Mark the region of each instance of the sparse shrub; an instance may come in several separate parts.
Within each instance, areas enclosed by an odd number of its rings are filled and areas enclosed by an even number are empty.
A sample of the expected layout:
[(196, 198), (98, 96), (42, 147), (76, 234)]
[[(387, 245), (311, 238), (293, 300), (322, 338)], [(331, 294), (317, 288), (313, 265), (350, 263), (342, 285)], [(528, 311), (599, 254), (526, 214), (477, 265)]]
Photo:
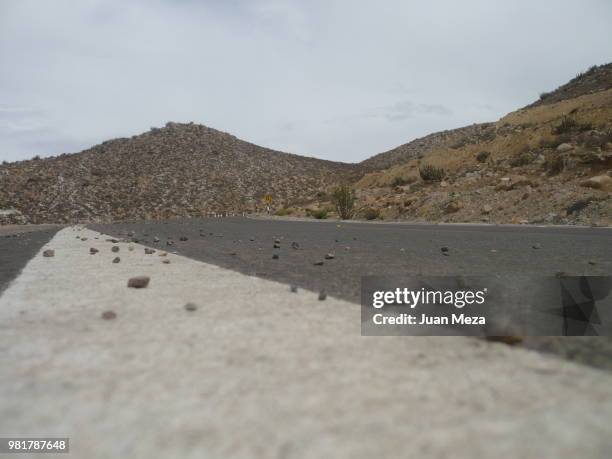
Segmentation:
[(563, 156), (556, 154), (558, 155), (553, 155), (548, 157), (545, 162), (544, 165), (545, 168), (550, 175), (560, 174), (565, 168), (565, 159)]
[(550, 92), (543, 92), (539, 94), (539, 98), (542, 102), (543, 101), (550, 97), (552, 93)]
[(285, 208), (287, 207), (283, 207), (276, 210), (275, 213), (276, 216), (284, 216), (289, 215), (292, 213), (291, 209)]
[(400, 176), (396, 176), (391, 183), (391, 186), (395, 187), (402, 186), (410, 184), (413, 180)]
[(459, 149), (463, 147), (468, 144), (468, 140), (467, 137), (465, 137), (460, 139), (459, 139), (452, 144), (451, 144), (450, 148), (455, 149)]
[(424, 165), (419, 168), (419, 173), (422, 179), (427, 182), (442, 181), (445, 175), (445, 172), (443, 168), (439, 168), (432, 165)]
[(327, 219), (327, 215), (328, 215), (327, 209), (315, 209), (310, 212), (311, 216), (315, 218), (316, 219)]
[(580, 123), (573, 118), (568, 116), (564, 116), (561, 121), (559, 125), (554, 128), (553, 132), (558, 135), (573, 132), (581, 132), (591, 130), (593, 126), (591, 123)]
[(367, 220), (374, 220), (379, 218), (380, 216), (380, 210), (375, 208), (369, 207), (362, 211), (362, 213), (363, 217)]
[(482, 151), (478, 153), (476, 157), (476, 160), (481, 163), (485, 163), (488, 159), (490, 157), (491, 153), (487, 151)]
[(519, 167), (524, 166), (530, 164), (533, 160), (534, 159), (532, 155), (531, 154), (527, 152), (523, 152), (511, 159), (509, 163), (511, 167)]
[(37, 155), (32, 158), (33, 161), (37, 161), (41, 159), (39, 155)]
[(341, 185), (333, 190), (332, 197), (332, 201), (334, 204), (337, 212), (341, 219), (351, 219), (354, 214), (355, 194), (349, 185)]

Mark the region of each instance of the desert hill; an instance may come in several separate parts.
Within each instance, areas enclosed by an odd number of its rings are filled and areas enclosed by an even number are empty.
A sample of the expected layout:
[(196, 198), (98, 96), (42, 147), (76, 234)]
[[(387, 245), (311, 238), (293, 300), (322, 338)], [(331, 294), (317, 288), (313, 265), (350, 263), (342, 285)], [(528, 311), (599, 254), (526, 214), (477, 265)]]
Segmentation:
[[(361, 163), (366, 173), (354, 184), (362, 217), (416, 221), (459, 222), (586, 224), (612, 225), (612, 64), (593, 67), (554, 91), (545, 94), (535, 103), (507, 115), (498, 121), (429, 135), (375, 156)], [(307, 213), (318, 207), (333, 209), (330, 202), (320, 201), (312, 204)], [(296, 214), (301, 214), (302, 209), (295, 209)]]
[(15, 209), (23, 214), (23, 219), (33, 223), (50, 222), (77, 222), (169, 218), (179, 216), (200, 216), (215, 212), (250, 212), (262, 207), (262, 196), (269, 193), (277, 201), (293, 201), (313, 199), (317, 192), (354, 173), (355, 166), (275, 151), (242, 141), (231, 135), (197, 124), (168, 123), (165, 127), (129, 138), (110, 140), (80, 153), (0, 165), (0, 209)]
[(173, 123), (130, 138), (110, 140), (80, 153), (0, 165), (0, 223), (97, 222), (132, 219), (153, 219), (204, 215), (221, 212), (236, 213), (261, 211), (265, 194), (274, 196), (273, 209), (283, 215), (334, 215), (328, 193), (339, 183), (351, 183), (356, 190), (358, 217), (419, 221), (612, 224), (612, 64), (593, 67), (552, 92), (542, 94), (539, 100), (492, 123), (475, 124), (463, 128), (435, 133), (374, 156), (358, 164), (339, 163), (275, 151), (242, 141), (231, 135), (201, 125)]

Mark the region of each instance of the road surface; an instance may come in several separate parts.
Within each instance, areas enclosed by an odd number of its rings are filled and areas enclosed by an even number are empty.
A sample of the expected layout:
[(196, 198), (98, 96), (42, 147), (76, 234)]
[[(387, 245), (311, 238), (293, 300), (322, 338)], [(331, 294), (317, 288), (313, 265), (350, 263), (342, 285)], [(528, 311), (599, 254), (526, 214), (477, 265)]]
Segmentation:
[[(0, 433), (4, 436), (70, 436), (72, 457), (102, 458), (119, 457), (307, 458), (312, 457), (466, 457), (608, 458), (612, 449), (612, 373), (596, 362), (586, 365), (526, 349), (462, 337), (362, 337), (352, 277), (371, 270), (452, 273), (471, 268), (496, 272), (609, 273), (610, 232), (599, 229), (554, 229), (342, 224), (225, 219), (60, 229), (26, 245), (33, 256), (10, 252), (11, 264), (24, 259), (28, 262), (19, 274), (2, 270), (3, 282), (12, 279), (0, 296), (0, 350), (6, 363), (0, 371)], [(139, 274), (151, 277), (147, 289), (129, 289), (126, 280)], [(138, 243), (108, 241), (133, 231)], [(312, 264), (332, 250), (336, 256), (319, 267)], [(55, 249), (55, 258), (42, 257), (44, 249)], [(438, 254), (441, 244), (449, 247), (449, 257)], [(326, 288), (328, 297), (320, 302), (317, 292)], [(290, 291), (289, 283), (299, 285), (297, 294)], [(145, 254), (145, 246), (157, 248), (153, 254)], [(280, 249), (273, 249), (274, 239), (280, 239)]]

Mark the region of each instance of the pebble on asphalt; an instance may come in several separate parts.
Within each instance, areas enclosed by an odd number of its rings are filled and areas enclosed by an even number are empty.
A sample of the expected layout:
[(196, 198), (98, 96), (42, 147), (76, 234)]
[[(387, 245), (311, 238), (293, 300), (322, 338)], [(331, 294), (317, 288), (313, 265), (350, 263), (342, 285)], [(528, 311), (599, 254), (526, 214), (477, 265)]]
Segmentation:
[(292, 249), (298, 250), (300, 247), (299, 243), (297, 242), (292, 242), (291, 245)]
[(94, 248), (90, 248), (90, 254), (93, 254), (91, 255), (98, 253), (99, 251), (98, 249)]
[(121, 262), (120, 257), (115, 257), (112, 262), (112, 263), (116, 263), (115, 264), (120, 262), (120, 260)]
[(188, 241), (188, 238), (184, 236), (182, 236), (178, 239), (183, 242)]
[(449, 248), (445, 246), (444, 246), (442, 247), (441, 248), (441, 252), (445, 253), (449, 252)]
[(190, 302), (186, 304), (185, 303), (184, 309), (188, 311), (196, 311), (198, 308), (199, 307), (195, 304)]
[(154, 237), (153, 242), (157, 243), (161, 241), (160, 240), (158, 237)]
[(120, 250), (119, 246), (113, 246), (111, 249), (111, 251), (115, 253), (120, 251)]
[(147, 248), (144, 249), (145, 253), (145, 254), (149, 254), (149, 255), (154, 253), (157, 252), (153, 249)]
[(43, 257), (54, 257), (55, 253), (56, 252), (52, 249), (48, 249), (43, 252)]
[(532, 248), (538, 250), (536, 249), (541, 249), (541, 247), (542, 247), (540, 243), (536, 243), (532, 245)]
[(330, 260), (330, 259), (334, 259), (335, 257), (336, 256), (332, 253), (328, 253), (325, 255), (325, 259)]
[(327, 295), (325, 290), (321, 290), (319, 293), (318, 300), (321, 301), (325, 300), (327, 296)]
[(272, 257), (272, 259), (279, 259), (279, 255), (277, 254), (273, 254)]
[(150, 281), (150, 277), (146, 276), (137, 276), (129, 279), (128, 282), (127, 286), (131, 288), (136, 288), (138, 289), (147, 287)]
[(101, 318), (105, 320), (112, 320), (116, 318), (117, 316), (117, 315), (114, 311), (110, 310), (106, 311), (105, 311), (101, 314)]
[(323, 261), (319, 260), (320, 261), (315, 261), (313, 264), (316, 266), (321, 266), (325, 263)]
[(273, 248), (278, 249), (280, 248), (280, 244), (278, 243), (274, 243)]

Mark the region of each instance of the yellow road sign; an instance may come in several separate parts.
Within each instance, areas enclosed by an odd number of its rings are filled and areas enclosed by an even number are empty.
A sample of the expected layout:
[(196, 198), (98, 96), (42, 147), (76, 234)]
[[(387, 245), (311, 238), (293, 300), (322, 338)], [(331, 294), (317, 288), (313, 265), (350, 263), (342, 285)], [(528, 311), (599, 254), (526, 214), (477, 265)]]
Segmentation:
[(272, 195), (268, 194), (267, 193), (264, 197), (264, 201), (268, 203), (271, 203), (273, 199), (272, 200)]

